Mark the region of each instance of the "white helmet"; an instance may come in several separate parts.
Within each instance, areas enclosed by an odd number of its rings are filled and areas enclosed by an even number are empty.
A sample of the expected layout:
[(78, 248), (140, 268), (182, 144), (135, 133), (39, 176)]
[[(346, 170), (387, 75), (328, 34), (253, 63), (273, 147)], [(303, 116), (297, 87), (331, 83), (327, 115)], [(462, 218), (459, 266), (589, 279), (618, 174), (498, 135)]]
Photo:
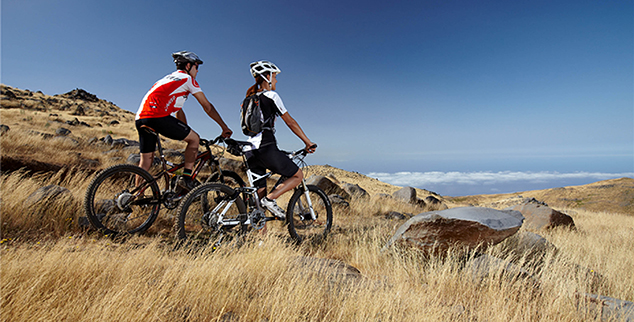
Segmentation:
[(261, 60), (263, 61), (257, 61), (250, 64), (250, 70), (253, 77), (257, 77), (257, 75), (261, 75), (267, 72), (280, 74), (278, 73), (281, 73), (281, 71), (276, 65), (268, 61), (267, 61)]

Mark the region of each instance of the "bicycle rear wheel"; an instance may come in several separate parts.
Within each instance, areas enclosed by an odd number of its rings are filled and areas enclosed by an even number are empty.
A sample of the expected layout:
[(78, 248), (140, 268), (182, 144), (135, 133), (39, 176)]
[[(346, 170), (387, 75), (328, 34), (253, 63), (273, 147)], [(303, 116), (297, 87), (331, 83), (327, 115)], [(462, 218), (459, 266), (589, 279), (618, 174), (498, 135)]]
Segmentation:
[[(122, 164), (109, 167), (98, 174), (90, 183), (84, 198), (84, 209), (87, 217), (92, 226), (106, 234), (123, 234), (141, 233), (147, 230), (157, 218), (160, 207), (160, 190), (154, 178), (145, 170), (134, 165)], [(138, 179), (140, 185), (136, 185)]]
[(177, 236), (181, 243), (185, 243), (189, 245), (209, 245), (215, 247), (229, 239), (233, 238), (235, 234), (239, 234), (245, 231), (247, 226), (243, 225), (247, 217), (245, 204), (236, 191), (226, 185), (215, 183), (207, 183), (197, 187), (188, 193), (179, 205), (177, 211), (178, 217)]
[[(332, 226), (332, 207), (330, 201), (324, 191), (318, 187), (313, 185), (308, 185), (308, 192), (301, 188), (296, 190), (290, 199), (287, 210), (287, 216), (288, 230), (291, 236), (298, 244), (304, 242), (310, 242), (319, 243), (326, 237)], [(317, 220), (312, 219), (310, 208), (311, 203)]]

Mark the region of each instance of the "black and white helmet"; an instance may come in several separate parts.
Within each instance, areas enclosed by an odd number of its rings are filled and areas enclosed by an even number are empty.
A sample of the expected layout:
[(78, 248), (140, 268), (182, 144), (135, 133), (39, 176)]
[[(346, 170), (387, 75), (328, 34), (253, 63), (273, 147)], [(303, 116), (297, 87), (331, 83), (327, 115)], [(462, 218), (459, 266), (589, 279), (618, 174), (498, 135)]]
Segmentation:
[(250, 64), (250, 70), (253, 77), (257, 77), (257, 75), (261, 75), (268, 72), (271, 73), (277, 73), (277, 74), (281, 73), (281, 70), (274, 64), (268, 61), (261, 60), (263, 61), (257, 61)]
[(189, 63), (201, 65), (203, 62), (195, 53), (187, 51), (179, 51), (181, 52), (176, 52), (172, 54), (175, 63), (178, 65), (182, 63)]

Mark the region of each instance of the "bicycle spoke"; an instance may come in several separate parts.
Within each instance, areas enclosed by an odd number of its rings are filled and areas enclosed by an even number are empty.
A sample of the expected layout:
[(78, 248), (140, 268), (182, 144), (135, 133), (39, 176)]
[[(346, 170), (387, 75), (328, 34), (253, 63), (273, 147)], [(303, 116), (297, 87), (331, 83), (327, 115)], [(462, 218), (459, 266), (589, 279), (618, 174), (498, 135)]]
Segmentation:
[[(88, 219), (96, 228), (108, 234), (143, 232), (153, 223), (158, 213), (160, 196), (157, 185), (152, 184), (153, 178), (146, 172), (140, 168), (130, 165), (118, 165), (109, 168), (100, 173), (90, 184), (86, 194), (84, 205)], [(139, 179), (142, 184), (137, 187), (136, 183)]]

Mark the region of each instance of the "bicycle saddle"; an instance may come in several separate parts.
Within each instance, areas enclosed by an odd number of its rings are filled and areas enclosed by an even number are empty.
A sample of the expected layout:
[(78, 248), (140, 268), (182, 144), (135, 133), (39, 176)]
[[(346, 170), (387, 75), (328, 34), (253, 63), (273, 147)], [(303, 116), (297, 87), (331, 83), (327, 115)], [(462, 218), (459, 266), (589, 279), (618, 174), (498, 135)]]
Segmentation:
[(227, 145), (227, 151), (233, 155), (237, 156), (241, 156), (244, 155), (243, 148), (245, 146), (249, 146), (253, 145), (249, 142), (245, 141), (240, 141), (228, 138), (224, 140)]

